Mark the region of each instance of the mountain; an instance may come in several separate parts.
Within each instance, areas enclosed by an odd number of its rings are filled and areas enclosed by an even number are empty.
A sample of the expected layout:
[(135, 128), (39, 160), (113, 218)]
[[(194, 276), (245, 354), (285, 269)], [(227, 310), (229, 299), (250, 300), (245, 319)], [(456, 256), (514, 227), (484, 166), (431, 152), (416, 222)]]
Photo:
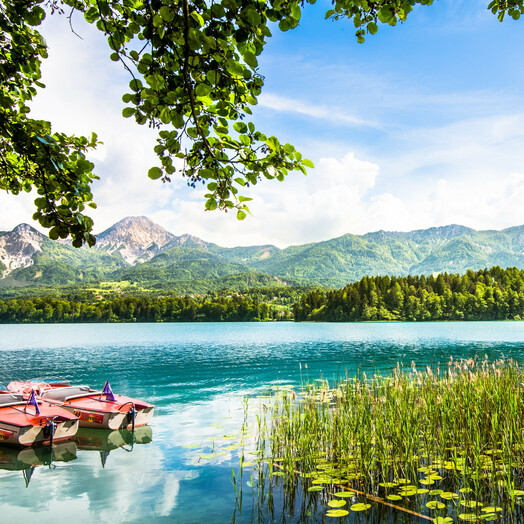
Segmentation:
[(153, 257), (172, 241), (176, 239), (175, 235), (170, 233), (144, 216), (140, 217), (126, 217), (98, 235), (95, 249), (99, 251), (105, 251), (109, 254), (122, 258), (122, 260), (131, 265), (149, 260)]
[(31, 265), (35, 262), (33, 258), (35, 254), (42, 251), (42, 245), (46, 238), (34, 228), (27, 224), (20, 224), (10, 232), (4, 232), (0, 233), (0, 271), (4, 277), (16, 269), (26, 267)]
[(58, 285), (73, 284), (104, 279), (106, 275), (123, 265), (120, 261), (104, 252), (98, 253), (94, 250), (76, 249), (64, 243), (53, 241), (29, 225), (21, 224), (9, 232), (0, 232), (0, 288), (21, 287), (40, 285)]
[(12, 231), (0, 233), (0, 287), (73, 284), (106, 281), (139, 283), (146, 287), (205, 291), (236, 283), (255, 287), (285, 285), (322, 285), (328, 287), (341, 287), (366, 275), (388, 275), (428, 274), (442, 272), (462, 273), (469, 269), (476, 270), (496, 265), (524, 268), (524, 226), (508, 228), (501, 231), (479, 231), (459, 225), (452, 225), (408, 232), (379, 231), (362, 235), (347, 234), (334, 239), (280, 249), (271, 245), (225, 248), (189, 235), (176, 236), (145, 217), (127, 217), (98, 235), (95, 248), (74, 249), (68, 244), (52, 241), (27, 224), (21, 224)]
[(406, 276), (410, 274), (427, 274), (443, 272), (463, 273), (468, 269), (476, 270), (497, 265), (504, 267), (515, 266), (524, 269), (524, 226), (509, 228), (502, 231), (478, 231), (462, 226), (451, 225), (408, 232), (392, 232), (380, 231), (360, 236), (348, 234), (319, 243), (288, 247), (269, 258), (254, 264), (257, 270), (283, 277), (289, 277), (309, 279), (329, 287), (339, 287), (368, 275), (388, 275)]

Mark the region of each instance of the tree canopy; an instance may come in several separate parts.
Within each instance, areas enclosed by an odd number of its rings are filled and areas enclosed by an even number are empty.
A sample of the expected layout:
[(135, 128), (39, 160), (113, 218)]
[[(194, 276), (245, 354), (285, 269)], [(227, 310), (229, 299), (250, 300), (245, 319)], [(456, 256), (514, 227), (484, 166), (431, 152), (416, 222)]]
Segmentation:
[[(261, 178), (283, 180), (290, 171), (305, 171), (314, 165), (291, 145), (258, 131), (249, 117), (265, 82), (258, 69), (258, 59), (272, 30), (288, 31), (298, 26), (303, 8), (317, 0), (0, 0), (0, 188), (15, 194), (37, 190), (35, 219), (44, 227), (50, 228), (49, 235), (52, 239), (72, 237), (74, 246), (96, 243), (92, 233), (93, 221), (84, 213), (86, 206), (96, 208), (90, 186), (97, 177), (86, 154), (97, 145), (97, 136), (77, 137), (54, 131), (48, 121), (31, 119), (29, 104), (42, 85), (40, 65), (47, 55), (46, 43), (37, 29), (48, 13), (72, 14), (77, 11), (106, 35), (111, 59), (122, 64), (130, 76), (129, 91), (123, 94), (123, 116), (159, 131), (155, 151), (160, 162), (148, 172), (149, 177), (167, 182), (173, 175), (182, 174), (193, 187), (198, 181), (207, 184), (205, 209), (235, 210), (239, 219), (246, 218), (248, 197), (241, 194), (243, 188), (256, 184)], [(367, 34), (375, 34), (380, 24), (394, 25), (404, 20), (417, 4), (430, 5), (434, 0), (334, 0), (324, 17), (335, 20), (347, 18), (353, 21), (358, 41), (363, 42)], [(505, 14), (517, 20), (523, 11), (524, 0), (493, 0), (488, 7), (502, 22)]]

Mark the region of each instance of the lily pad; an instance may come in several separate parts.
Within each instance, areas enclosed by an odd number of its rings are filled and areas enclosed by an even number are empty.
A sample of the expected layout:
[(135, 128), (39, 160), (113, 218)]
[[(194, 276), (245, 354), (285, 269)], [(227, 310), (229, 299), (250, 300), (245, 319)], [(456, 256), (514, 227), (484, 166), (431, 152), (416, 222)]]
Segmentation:
[(402, 500), (402, 496), (393, 494), (386, 496), (387, 499), (393, 501), (397, 501)]
[(321, 491), (325, 488), (322, 486), (312, 486), (308, 488), (309, 493), (310, 492), (314, 492)]
[(416, 490), (412, 489), (410, 490), (403, 490), (399, 491), (399, 495), (403, 496), (404, 497), (408, 497), (413, 496), (417, 494)]
[(486, 506), (482, 508), (481, 507), (481, 511), (491, 513), (499, 512), (503, 511), (503, 508), (499, 507), (490, 506)]
[(453, 519), (450, 517), (442, 517), (438, 516), (440, 517), (436, 517), (433, 521), (434, 524), (451, 524), (453, 523)]
[(227, 453), (225, 452), (214, 452), (216, 453), (203, 454), (199, 455), (202, 460), (211, 460), (218, 457), (219, 456), (227, 455)]
[(459, 514), (458, 517), (461, 520), (471, 522), (478, 522), (480, 519), (480, 517), (473, 513), (462, 513), (464, 514)]
[(440, 495), (442, 498), (446, 500), (457, 499), (459, 498), (459, 495), (455, 493), (451, 492), (442, 492)]
[(435, 480), (434, 480), (430, 478), (426, 478), (424, 479), (420, 479), (420, 484), (427, 485), (431, 485), (435, 484)]
[[(433, 490), (428, 491), (429, 495), (433, 496), (442, 495), (443, 492), (444, 494), (443, 490), (439, 489), (433, 489)], [(457, 497), (458, 499), (458, 496)]]
[(361, 503), (355, 503), (357, 504), (353, 504), (350, 508), (351, 510), (356, 512), (359, 511), (364, 511), (370, 508), (371, 506), (371, 504)]
[(472, 489), (468, 487), (466, 487), (459, 489), (459, 492), (462, 493), (471, 493), (473, 490)]
[(426, 504), (426, 506), (430, 509), (443, 509), (446, 507), (444, 503), (437, 501), (431, 501)]
[(463, 500), (462, 502), (461, 500), (461, 505), (465, 507), (471, 508), (475, 508), (483, 506), (484, 504), (481, 502), (476, 501), (472, 500)]
[(346, 510), (338, 509), (334, 509), (332, 510), (328, 510), (326, 514), (326, 516), (333, 517), (342, 517), (347, 515), (350, 513)]
[(355, 496), (355, 493), (351, 492), (344, 491), (342, 492), (338, 492), (334, 493), (335, 496), (340, 497), (347, 498), (351, 498)]
[(379, 483), (379, 486), (386, 488), (392, 488), (397, 486), (398, 484), (394, 482), (381, 482), (383, 483)]
[(328, 502), (328, 506), (332, 507), (333, 508), (339, 508), (344, 506), (345, 504), (346, 506), (346, 501), (344, 500), (333, 500)]

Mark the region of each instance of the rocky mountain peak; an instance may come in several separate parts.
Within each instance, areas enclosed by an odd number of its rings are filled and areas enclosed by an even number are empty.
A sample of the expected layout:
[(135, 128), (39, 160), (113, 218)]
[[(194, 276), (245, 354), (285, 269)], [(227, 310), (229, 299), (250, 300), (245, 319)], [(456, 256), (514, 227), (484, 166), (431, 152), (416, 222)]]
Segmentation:
[(126, 217), (98, 235), (95, 248), (101, 250), (106, 250), (109, 254), (119, 253), (128, 264), (132, 265), (149, 260), (164, 248), (168, 244), (177, 237), (174, 235), (144, 216), (138, 217)]
[(1, 278), (5, 278), (9, 273), (18, 268), (30, 266), (34, 263), (33, 256), (38, 252), (42, 251), (41, 247), (46, 237), (31, 226), (27, 224), (18, 224), (12, 231), (0, 236), (0, 268)]

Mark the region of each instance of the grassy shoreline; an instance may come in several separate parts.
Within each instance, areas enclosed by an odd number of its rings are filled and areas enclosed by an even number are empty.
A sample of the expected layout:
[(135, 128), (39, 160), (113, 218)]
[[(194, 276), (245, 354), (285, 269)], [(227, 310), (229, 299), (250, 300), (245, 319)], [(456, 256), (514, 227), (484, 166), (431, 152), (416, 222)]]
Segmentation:
[[(471, 522), (484, 521), (517, 522), (524, 517), (524, 408), (524, 389), (522, 374), (516, 362), (508, 361), (488, 362), (487, 358), (449, 362), (445, 368), (408, 369), (396, 368), (390, 377), (360, 375), (331, 385), (324, 381), (307, 386), (301, 392), (281, 391), (274, 398), (274, 404), (259, 417), (257, 453), (264, 458), (266, 468), (259, 471), (259, 496), (266, 489), (292, 503), (293, 511), (302, 511), (304, 516), (315, 514), (351, 521), (359, 515), (367, 521), (395, 522), (417, 518), (441, 523), (463, 521)], [(267, 491), (257, 501), (267, 508)]]

